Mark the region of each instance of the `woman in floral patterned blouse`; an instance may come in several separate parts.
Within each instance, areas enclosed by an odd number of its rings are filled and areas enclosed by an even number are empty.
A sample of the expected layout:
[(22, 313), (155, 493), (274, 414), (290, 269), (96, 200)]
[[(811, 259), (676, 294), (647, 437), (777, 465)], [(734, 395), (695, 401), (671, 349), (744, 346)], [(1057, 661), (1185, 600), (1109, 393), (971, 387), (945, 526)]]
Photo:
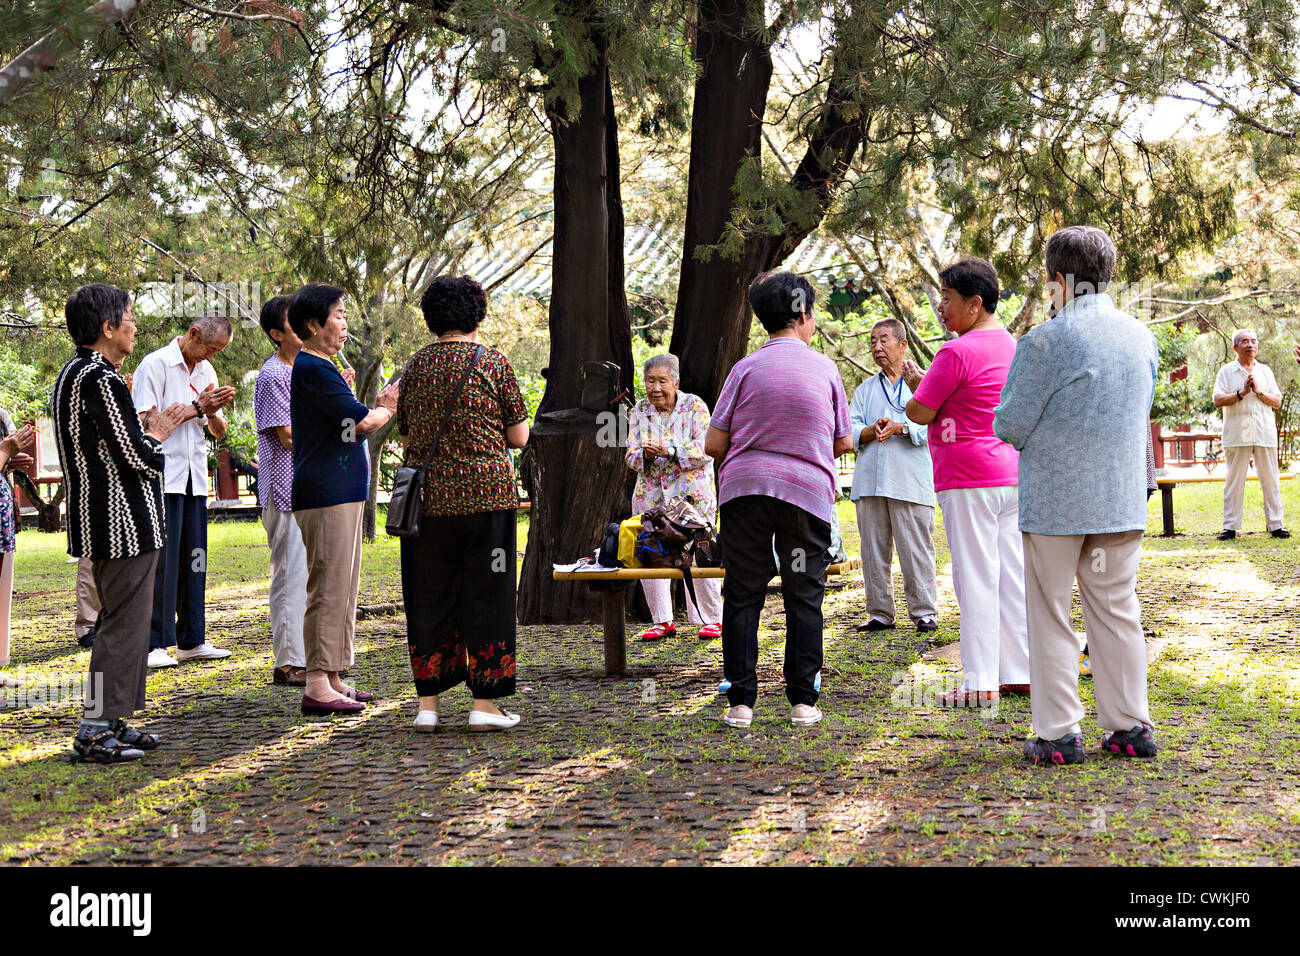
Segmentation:
[(415, 730), (429, 733), (437, 727), (440, 693), (466, 682), (474, 701), (467, 720), (470, 730), (508, 730), (520, 719), (499, 709), (494, 700), (515, 692), (516, 588), (516, 519), (518, 495), (508, 449), (523, 447), (529, 438), (525, 404), (510, 364), (502, 352), (478, 345), (478, 327), (486, 314), (487, 296), (480, 284), (468, 276), (435, 278), (422, 297), (421, 310), (435, 341), (414, 355), (404, 372), (397, 410), (398, 429), (405, 442), (405, 466), (419, 467), (427, 459), (440, 423), (446, 421), (426, 473), (424, 507), (418, 536), (401, 538), (401, 570), (410, 657), (419, 706)]
[[(16, 467), (25, 467), (32, 460), (23, 450), (35, 441), (35, 428), (30, 425), (14, 430), (8, 416), (4, 414), (5, 422), (0, 428), (5, 433), (0, 442), (0, 665), (9, 664), (10, 632), (10, 619), (14, 558), (16, 543), (17, 511), (7, 473)], [(22, 686), (18, 680), (0, 672), (0, 687)]]
[[(680, 382), (678, 359), (667, 353), (650, 357), (644, 365), (646, 398), (637, 403), (630, 414), (626, 462), (638, 475), (632, 501), (633, 513), (641, 513), (676, 496), (691, 497), (704, 518), (715, 522), (717, 509), (713, 460), (704, 453), (704, 437), (710, 422), (710, 410), (701, 398), (678, 390)], [(687, 594), (688, 617), (692, 623), (701, 624), (700, 638), (720, 638), (721, 604), (721, 580), (696, 578), (693, 582), (700, 605), (698, 610)], [(642, 580), (641, 584), (655, 624), (640, 635), (643, 641), (675, 635), (670, 580)]]

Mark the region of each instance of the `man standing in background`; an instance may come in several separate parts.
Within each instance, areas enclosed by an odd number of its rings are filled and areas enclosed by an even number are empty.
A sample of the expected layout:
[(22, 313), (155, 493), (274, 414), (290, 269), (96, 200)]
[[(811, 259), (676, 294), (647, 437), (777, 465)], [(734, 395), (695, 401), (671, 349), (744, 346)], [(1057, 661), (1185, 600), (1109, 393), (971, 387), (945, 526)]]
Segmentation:
[[(204, 427), (219, 441), (226, 434), (226, 424), (217, 412), (234, 400), (234, 387), (218, 388), (216, 374), (209, 360), (229, 344), (233, 329), (227, 317), (209, 316), (196, 320), (186, 333), (143, 358), (134, 375), (134, 404), (139, 412), (180, 403), (189, 407), (184, 421), (163, 444), (165, 459), (164, 493), (166, 542), (157, 562), (148, 666), (152, 668), (173, 666), (179, 661), (220, 659), (231, 654), (205, 642), (205, 589), (206, 585), (208, 458)], [(175, 660), (164, 648), (177, 646)]]
[(1284, 527), (1284, 515), (1280, 491), (1277, 432), (1274, 411), (1281, 407), (1282, 395), (1271, 369), (1256, 360), (1259, 346), (1257, 333), (1251, 329), (1239, 329), (1233, 335), (1233, 348), (1239, 358), (1219, 370), (1213, 390), (1213, 405), (1223, 409), (1224, 421), (1222, 443), (1226, 461), (1223, 530), (1218, 540), (1233, 540), (1242, 529), (1242, 512), (1248, 470), (1252, 457), (1263, 496), (1267, 531), (1275, 538), (1287, 538), (1291, 535)]

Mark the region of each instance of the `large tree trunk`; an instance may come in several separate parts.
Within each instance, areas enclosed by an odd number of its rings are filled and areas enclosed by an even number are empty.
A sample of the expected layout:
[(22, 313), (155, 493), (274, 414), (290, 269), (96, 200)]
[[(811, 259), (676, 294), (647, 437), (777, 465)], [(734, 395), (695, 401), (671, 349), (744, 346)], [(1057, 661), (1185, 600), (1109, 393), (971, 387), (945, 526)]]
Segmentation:
[(547, 386), (540, 408), (557, 413), (557, 419), (540, 412), (523, 459), (523, 479), (532, 503), (527, 547), (521, 577), (518, 613), (521, 623), (566, 622), (600, 617), (599, 599), (585, 586), (552, 581), (552, 563), (569, 562), (593, 552), (607, 523), (627, 516), (630, 505), (630, 477), (621, 443), (600, 447), (594, 415), (563, 415), (579, 405), (583, 362), (614, 361), (622, 368), (626, 387), (632, 382), (629, 314), (623, 288), (622, 253), (623, 235), (621, 202), (618, 184), (617, 137), (607, 63), (607, 39), (594, 36), (598, 55), (593, 71), (578, 83), (579, 114), (569, 121), (564, 104), (557, 103), (550, 114), (555, 150), (553, 277), (549, 316), (550, 340)]
[(734, 181), (742, 162), (749, 156), (760, 157), (762, 124), (773, 68), (769, 49), (762, 36), (762, 0), (704, 0), (699, 8), (695, 55), (700, 68), (694, 95), (684, 248), (670, 351), (680, 359), (681, 389), (700, 396), (712, 407), (729, 368), (744, 352), (749, 326), (745, 293), (752, 278), (766, 260), (766, 250), (749, 243), (738, 261), (714, 255), (706, 263), (696, 258), (696, 249), (718, 242), (732, 211)]
[(771, 76), (770, 51), (757, 31), (763, 5), (756, 1), (705, 0), (701, 5), (696, 55), (702, 67), (694, 98), (685, 239), (671, 350), (681, 360), (682, 388), (713, 404), (729, 370), (745, 353), (752, 315), (745, 292), (756, 273), (778, 267), (822, 220), (862, 140), (864, 119), (846, 92), (853, 73), (829, 81), (826, 99), (811, 130), (805, 155), (791, 177), (791, 186), (803, 195), (811, 194), (813, 203), (797, 202), (777, 210), (781, 225), (777, 232), (755, 229), (747, 236), (739, 257), (730, 260), (716, 253), (703, 262), (695, 258), (698, 247), (718, 242), (732, 209), (737, 172), (748, 156), (761, 157), (761, 123)]

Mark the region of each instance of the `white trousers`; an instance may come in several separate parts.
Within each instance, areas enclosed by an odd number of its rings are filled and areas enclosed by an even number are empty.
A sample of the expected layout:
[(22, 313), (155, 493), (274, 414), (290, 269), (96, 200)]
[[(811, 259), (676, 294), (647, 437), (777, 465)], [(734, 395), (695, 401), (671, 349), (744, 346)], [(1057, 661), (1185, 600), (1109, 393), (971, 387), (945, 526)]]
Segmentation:
[(1026, 569), (1026, 597), (1030, 647), (1033, 729), (1042, 739), (1053, 740), (1079, 732), (1083, 709), (1078, 692), (1078, 642), (1070, 619), (1074, 582), (1077, 577), (1087, 635), (1098, 722), (1107, 731), (1129, 730), (1140, 724), (1151, 724), (1147, 694), (1146, 647), (1136, 586), (1142, 531), (1078, 535), (1023, 534)]
[(997, 691), (1000, 684), (1030, 684), (1022, 542), (1018, 524), (1018, 486), (993, 487), (950, 489), (937, 492), (951, 556), (953, 583), (960, 610), (960, 642), (965, 691)]
[[(696, 608), (690, 597), (690, 591), (686, 590), (686, 602), (689, 621), (693, 624), (720, 624), (722, 617), (722, 599), (721, 592), (722, 578), (701, 578), (695, 577), (692, 582), (700, 603), (700, 609)], [(673, 620), (671, 589), (672, 581), (668, 579), (643, 579), (641, 582), (653, 622), (664, 623)]]
[(1258, 480), (1263, 496), (1267, 531), (1272, 531), (1284, 527), (1284, 515), (1280, 491), (1278, 451), (1276, 447), (1258, 446), (1233, 446), (1224, 449), (1227, 469), (1224, 490), (1224, 513), (1223, 526), (1225, 530), (1241, 531), (1244, 496), (1250, 461), (1253, 456)]
[(269, 602), (275, 666), (306, 667), (306, 658), (303, 641), (303, 625), (307, 600), (307, 556), (300, 529), (291, 512), (282, 512), (269, 505), (261, 513), (271, 553), (270, 565), (271, 577)]

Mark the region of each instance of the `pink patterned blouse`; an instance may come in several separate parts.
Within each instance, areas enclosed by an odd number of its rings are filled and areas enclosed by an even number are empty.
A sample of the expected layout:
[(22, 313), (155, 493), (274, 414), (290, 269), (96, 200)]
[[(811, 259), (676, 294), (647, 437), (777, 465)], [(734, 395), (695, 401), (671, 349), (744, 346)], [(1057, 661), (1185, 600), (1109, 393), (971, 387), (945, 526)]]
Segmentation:
[[(713, 460), (703, 452), (705, 435), (710, 423), (710, 411), (701, 398), (679, 390), (674, 410), (661, 414), (647, 398), (639, 401), (630, 412), (626, 462), (639, 475), (632, 497), (633, 512), (639, 514), (678, 495), (691, 497), (702, 515), (715, 522), (717, 507)], [(657, 441), (676, 453), (671, 457), (646, 461), (642, 449), (645, 441)]]

